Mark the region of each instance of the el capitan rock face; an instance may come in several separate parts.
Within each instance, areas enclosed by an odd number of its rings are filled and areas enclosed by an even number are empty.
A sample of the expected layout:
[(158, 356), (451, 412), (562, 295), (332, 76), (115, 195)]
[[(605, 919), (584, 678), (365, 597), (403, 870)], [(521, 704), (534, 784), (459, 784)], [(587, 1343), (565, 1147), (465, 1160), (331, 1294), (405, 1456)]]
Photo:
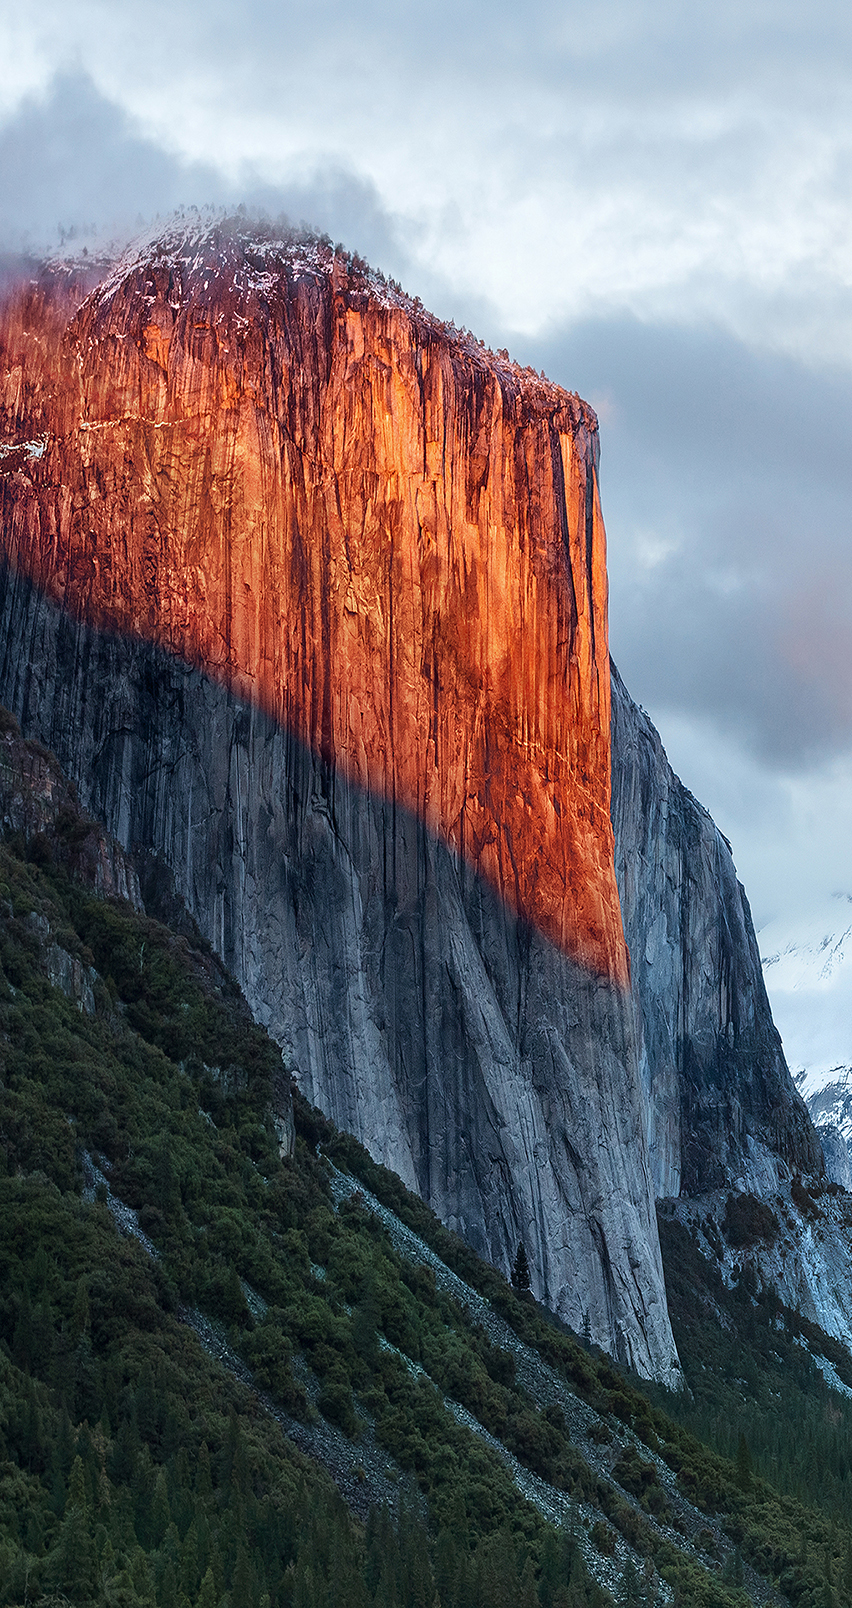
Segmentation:
[(43, 279), (6, 312), (2, 343), (6, 377), (0, 415), (0, 494), (7, 556), (60, 607), (90, 624), (149, 641), (205, 671), (259, 707), (363, 789), (411, 810), (519, 914), (586, 968), (626, 986), (627, 960), (612, 862), (605, 548), (596, 481), (597, 420), (580, 400), (457, 337), (404, 298), (315, 243), (295, 242), (286, 250), (215, 230), (197, 240), (175, 237), (96, 287), (71, 319), (66, 275)]
[(438, 324), (392, 288), (312, 242), (271, 243), (218, 233), (164, 241), (93, 288), (59, 272), (23, 289), (2, 313), (0, 499), (5, 565), (0, 591), (0, 695), (74, 774), (84, 798), (125, 846), (156, 850), (169, 863), (179, 891), (289, 1056), (304, 1091), (413, 1185), (484, 1253), (507, 1268), (523, 1238), (536, 1293), (638, 1371), (671, 1378), (677, 1372), (662, 1280), (609, 813), (610, 721), (604, 540), (597, 499), (595, 419), (583, 403)]

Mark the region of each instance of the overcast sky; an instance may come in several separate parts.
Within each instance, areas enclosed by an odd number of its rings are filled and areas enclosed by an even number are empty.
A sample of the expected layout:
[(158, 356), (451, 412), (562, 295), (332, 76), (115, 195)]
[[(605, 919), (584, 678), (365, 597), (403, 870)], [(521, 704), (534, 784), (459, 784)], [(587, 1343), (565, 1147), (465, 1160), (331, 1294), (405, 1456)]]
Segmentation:
[[(41, 0), (38, 8), (0, 1), (0, 241), (8, 247), (53, 245), (70, 228), (121, 237), (177, 206), (245, 199), (317, 224), (395, 276), (435, 308), (589, 397), (601, 415), (603, 500), (609, 535), (612, 651), (633, 693), (657, 722), (675, 767), (728, 834), (758, 922), (777, 947), (834, 920), (834, 894), (852, 889), (852, 10), (843, 4), (605, 0), (598, 4), (407, 3), (151, 0), (143, 7), (120, 0)], [(852, 1059), (852, 973), (835, 966), (829, 1010), (825, 982), (796, 988), (794, 963), (770, 988), (792, 1065)]]

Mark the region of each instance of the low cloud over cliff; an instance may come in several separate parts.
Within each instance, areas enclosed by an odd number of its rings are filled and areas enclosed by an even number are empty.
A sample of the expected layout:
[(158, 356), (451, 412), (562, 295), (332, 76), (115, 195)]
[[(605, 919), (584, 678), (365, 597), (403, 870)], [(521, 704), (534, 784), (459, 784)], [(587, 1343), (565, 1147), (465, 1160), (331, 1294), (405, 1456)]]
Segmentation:
[(648, 7), (612, 0), (594, 9), (551, 4), (415, 8), (331, 0), (302, 13), (258, 0), (237, 9), (190, 0), (154, 0), (144, 11), (96, 0), (71, 8), (46, 0), (37, 10), (0, 17), (0, 243), (8, 249), (54, 245), (73, 227), (78, 241), (125, 234), (179, 205), (251, 203), (310, 222), (357, 249), (436, 309), (591, 397), (601, 411), (603, 496), (610, 541), (613, 650), (633, 692), (653, 713), (677, 765), (729, 834), (760, 919), (852, 883), (845, 787), (852, 756), (852, 560), (849, 551), (852, 410), (848, 74), (852, 15), (832, 0), (809, 6)]

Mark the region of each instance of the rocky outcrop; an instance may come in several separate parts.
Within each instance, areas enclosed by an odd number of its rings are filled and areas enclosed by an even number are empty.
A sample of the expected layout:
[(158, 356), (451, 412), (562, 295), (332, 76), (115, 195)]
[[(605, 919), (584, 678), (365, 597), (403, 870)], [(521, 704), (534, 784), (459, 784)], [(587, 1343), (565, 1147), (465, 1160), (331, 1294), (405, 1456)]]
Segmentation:
[(94, 1015), (96, 1008), (94, 988), (99, 976), (95, 969), (54, 941), (48, 919), (38, 912), (30, 912), (24, 922), (39, 944), (42, 966), (49, 982), (56, 987), (77, 1006), (81, 1014)]
[(216, 236), (168, 242), (107, 278), (62, 325), (46, 278), (8, 307), (0, 331), (5, 357), (0, 505), (6, 561), (0, 585), (0, 694), (70, 769), (85, 801), (127, 848), (162, 856), (184, 901), (285, 1051), (305, 1093), (389, 1163), (483, 1254), (507, 1269), (523, 1239), (537, 1295), (639, 1372), (677, 1377), (661, 1272), (609, 812), (609, 700), (604, 543), (597, 498), (595, 417), (582, 403), (454, 332), (322, 245)]
[[(49, 874), (58, 868), (100, 899), (128, 903), (142, 918), (147, 914), (178, 929), (166, 937), (170, 949), (210, 1003), (227, 999), (229, 1016), (245, 1024), (254, 1020), (248, 1004), (208, 944), (200, 940), (199, 929), (178, 894), (175, 881), (164, 861), (147, 850), (137, 849), (146, 899), (143, 905), (136, 868), (121, 846), (81, 808), (77, 790), (51, 753), (37, 741), (25, 741), (12, 714), (0, 704), (0, 834), (11, 838), (12, 855), (24, 846), (28, 860)], [(92, 1016), (106, 1009), (115, 1030), (120, 1031), (122, 1005), (115, 1014), (109, 1000), (114, 990), (103, 988), (98, 999), (99, 974), (90, 963), (92, 957), (68, 928), (55, 930), (43, 909), (31, 909), (18, 919), (38, 947), (42, 969), (47, 981), (76, 1005), (81, 1014)], [(295, 1138), (292, 1080), (282, 1058), (272, 1070), (269, 1115), (282, 1158), (293, 1154)], [(229, 1094), (245, 1087), (248, 1070), (237, 1063), (204, 1066), (207, 1073)], [(3, 884), (0, 906), (11, 919), (16, 914), (9, 884)], [(59, 940), (72, 938), (72, 951)]]
[(731, 1184), (746, 1192), (771, 1195), (792, 1171), (818, 1176), (824, 1171), (822, 1153), (802, 1099), (792, 1083), (769, 1006), (749, 906), (736, 874), (730, 847), (709, 816), (672, 772), (655, 728), (630, 697), (614, 666), (612, 670), (612, 798), (616, 870), (631, 961), (654, 1188), (658, 1198), (697, 1195)]
[[(732, 1198), (728, 1191), (662, 1202), (660, 1216), (679, 1220), (691, 1233), (700, 1252), (718, 1268), (728, 1289), (744, 1283), (747, 1290), (767, 1292), (852, 1351), (852, 1199), (844, 1189), (828, 1184), (807, 1189), (796, 1175), (778, 1190), (755, 1199), (747, 1193)], [(743, 1232), (755, 1206), (768, 1228), (757, 1233)], [(731, 1203), (736, 1207), (734, 1221), (739, 1220), (740, 1233), (731, 1233)], [(837, 1385), (836, 1374), (829, 1382)]]
[[(843, 1141), (852, 1163), (852, 1089), (850, 1085), (851, 1068), (841, 1065), (833, 1069), (815, 1090), (806, 1094), (807, 1081), (806, 1074), (800, 1073), (794, 1078), (805, 1099), (810, 1116), (820, 1135), (826, 1127), (835, 1130)], [(842, 1178), (834, 1180), (842, 1183)]]
[(848, 1192), (852, 1191), (852, 1172), (847, 1142), (838, 1127), (831, 1124), (820, 1124), (815, 1129), (821, 1145), (828, 1179)]
[[(6, 709), (0, 707), (0, 830), (21, 836), (36, 857), (40, 853), (64, 865), (74, 875), (89, 885), (100, 897), (124, 899), (141, 912), (143, 905), (136, 869), (118, 843), (105, 832), (100, 824), (81, 811), (76, 789), (61, 770), (53, 754), (37, 744), (23, 741), (17, 724)], [(62, 962), (54, 962), (63, 976)]]

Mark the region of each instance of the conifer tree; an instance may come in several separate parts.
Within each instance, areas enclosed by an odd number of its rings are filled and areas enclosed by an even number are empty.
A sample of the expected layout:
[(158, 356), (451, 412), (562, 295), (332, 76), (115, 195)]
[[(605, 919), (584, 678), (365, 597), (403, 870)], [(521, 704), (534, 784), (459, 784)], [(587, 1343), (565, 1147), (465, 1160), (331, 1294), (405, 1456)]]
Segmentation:
[(530, 1287), (530, 1270), (524, 1245), (522, 1241), (519, 1243), (511, 1274), (511, 1281), (514, 1288), (520, 1293), (528, 1291)]
[(752, 1485), (752, 1462), (750, 1449), (745, 1435), (742, 1431), (739, 1437), (736, 1462), (736, 1471), (737, 1483), (742, 1491), (747, 1491)]
[(640, 1601), (639, 1581), (634, 1558), (632, 1552), (628, 1550), (626, 1555), (622, 1579), (622, 1601), (625, 1608), (634, 1608)]
[(256, 1599), (252, 1587), (252, 1572), (247, 1550), (243, 1544), (238, 1553), (230, 1595), (231, 1608), (252, 1608), (252, 1604)]
[(203, 1579), (197, 1601), (197, 1608), (217, 1608), (217, 1601), (216, 1590), (212, 1568), (208, 1568)]
[(200, 1446), (198, 1457), (196, 1479), (196, 1491), (200, 1497), (205, 1498), (212, 1494), (212, 1480), (209, 1450), (205, 1439)]
[(187, 1531), (182, 1544), (180, 1560), (180, 1585), (183, 1592), (191, 1599), (195, 1594), (198, 1585), (199, 1573), (199, 1556), (197, 1527), (194, 1518)]
[(70, 1473), (66, 1509), (61, 1526), (55, 1564), (55, 1580), (60, 1589), (77, 1599), (85, 1601), (94, 1591), (96, 1562), (95, 1551), (90, 1532), (90, 1514), (87, 1497), (85, 1472), (81, 1458), (76, 1456)]
[(72, 1336), (76, 1341), (89, 1332), (90, 1326), (90, 1309), (88, 1283), (85, 1277), (81, 1276), (77, 1281), (72, 1312), (71, 1327)]
[(531, 1557), (526, 1561), (521, 1578), (518, 1600), (518, 1608), (539, 1608), (539, 1600), (535, 1578), (535, 1568)]

